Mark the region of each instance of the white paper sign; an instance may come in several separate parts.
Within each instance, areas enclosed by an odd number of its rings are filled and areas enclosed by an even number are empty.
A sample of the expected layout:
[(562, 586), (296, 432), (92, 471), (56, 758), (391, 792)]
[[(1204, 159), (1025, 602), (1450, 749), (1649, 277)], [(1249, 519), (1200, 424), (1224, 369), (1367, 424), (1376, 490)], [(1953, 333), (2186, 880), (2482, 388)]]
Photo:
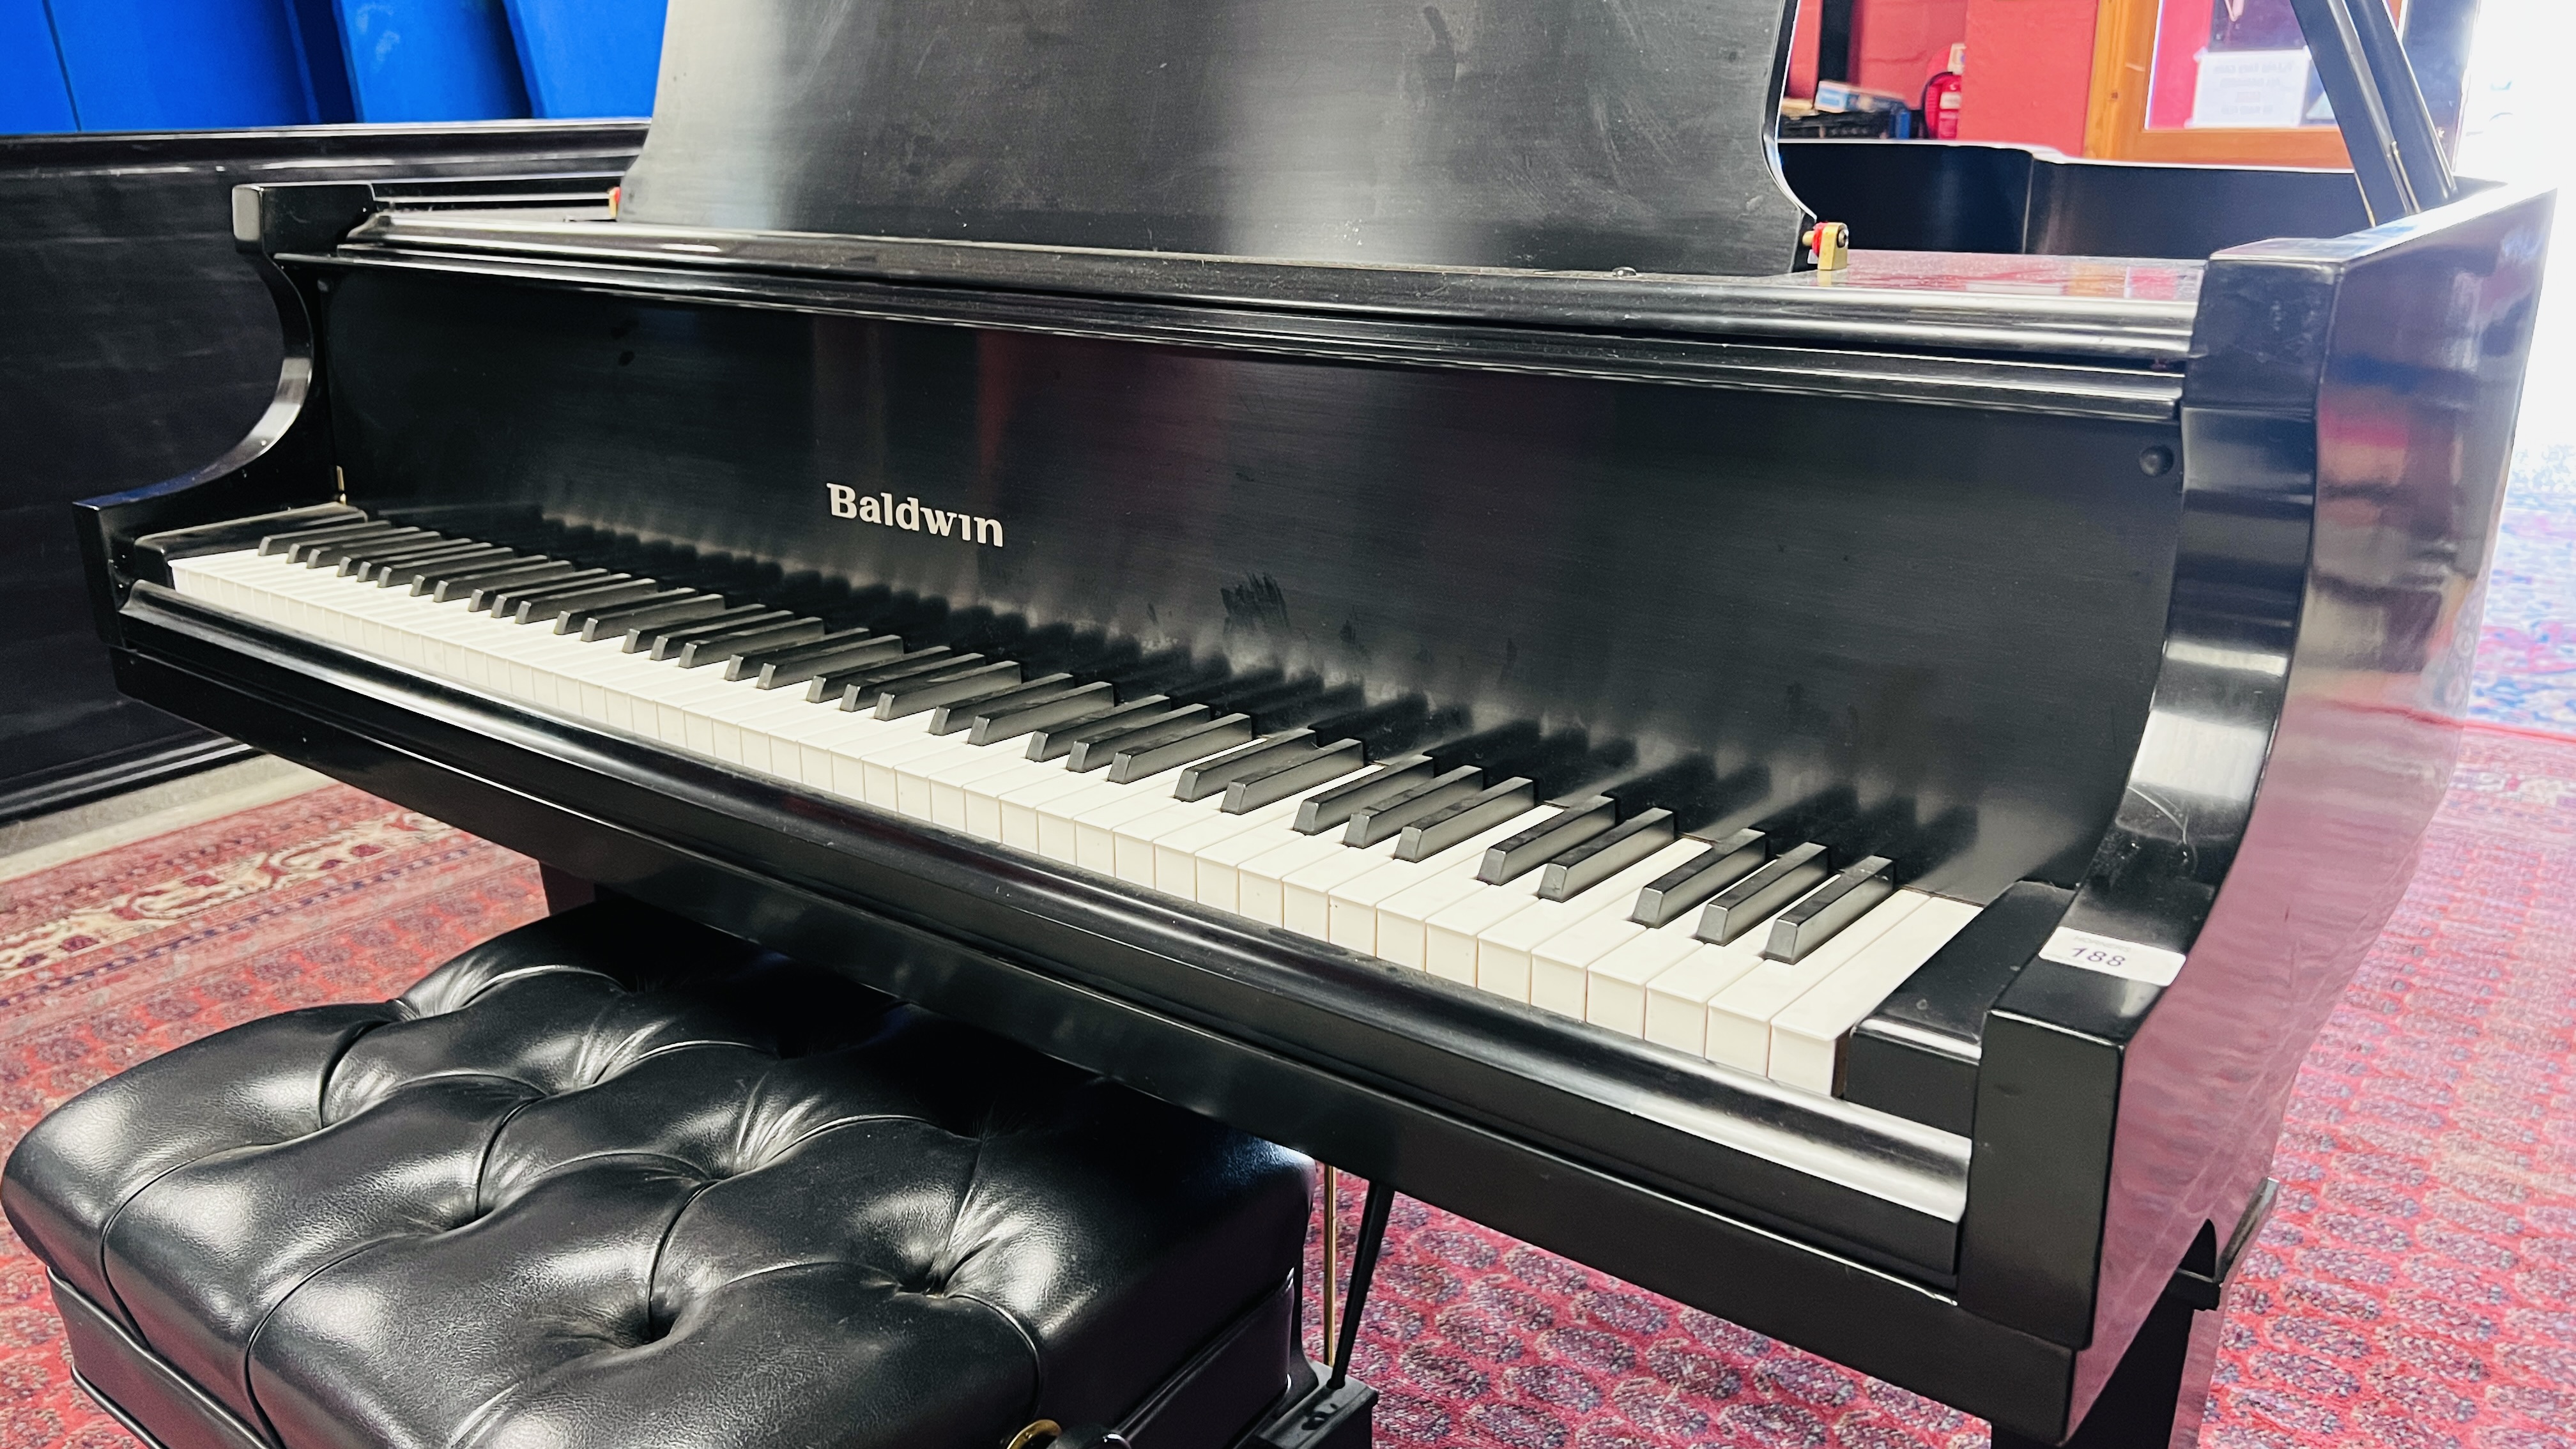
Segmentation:
[(2062, 927), (2056, 930), (2039, 953), (2042, 959), (2160, 986), (2171, 985), (2186, 958), (2180, 953)]
[(2274, 50), (2204, 51), (2200, 53), (2190, 128), (2292, 128), (2303, 123), (2310, 65), (2306, 49)]

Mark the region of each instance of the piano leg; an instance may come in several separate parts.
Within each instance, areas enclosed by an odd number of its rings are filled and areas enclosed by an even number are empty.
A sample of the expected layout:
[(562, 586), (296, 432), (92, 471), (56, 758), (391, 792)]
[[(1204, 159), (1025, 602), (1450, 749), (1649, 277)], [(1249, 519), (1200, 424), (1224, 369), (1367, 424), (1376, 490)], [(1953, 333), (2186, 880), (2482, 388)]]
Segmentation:
[(571, 874), (554, 866), (540, 862), (541, 884), (549, 914), (560, 914), (591, 903), (596, 898), (596, 888), (591, 881)]
[[(2192, 1449), (2197, 1443), (2214, 1364), (2223, 1306), (2205, 1310), (2194, 1307), (2183, 1293), (2169, 1290), (2154, 1308), (2073, 1438), (2065, 1441), (2069, 1449)], [(1992, 1437), (1993, 1449), (2039, 1449), (2047, 1441), (2026, 1437), (1997, 1426)]]

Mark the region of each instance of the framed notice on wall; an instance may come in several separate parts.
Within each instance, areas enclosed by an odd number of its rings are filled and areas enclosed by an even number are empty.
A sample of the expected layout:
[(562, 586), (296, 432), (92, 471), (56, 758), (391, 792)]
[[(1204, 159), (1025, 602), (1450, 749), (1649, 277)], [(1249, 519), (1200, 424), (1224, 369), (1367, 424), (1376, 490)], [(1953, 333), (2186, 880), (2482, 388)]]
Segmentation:
[[(2087, 154), (2124, 159), (2229, 164), (2343, 166), (2349, 162), (2290, 0), (2105, 0), (2096, 30), (2096, 57), (2087, 140)], [(2402, 21), (2408, 0), (2383, 0)]]

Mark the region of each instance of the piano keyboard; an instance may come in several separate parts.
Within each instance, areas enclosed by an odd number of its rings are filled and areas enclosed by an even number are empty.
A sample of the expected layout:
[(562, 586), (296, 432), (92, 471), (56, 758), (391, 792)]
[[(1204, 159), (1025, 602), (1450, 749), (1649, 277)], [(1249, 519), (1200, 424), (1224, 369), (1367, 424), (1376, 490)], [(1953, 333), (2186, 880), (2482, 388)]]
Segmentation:
[(273, 625), (720, 762), (1051, 858), (1823, 1094), (1835, 1092), (1848, 1033), (1977, 914), (1977, 907), (1896, 885), (1875, 857), (1835, 871), (1811, 842), (1681, 836), (1658, 808), (1621, 818), (1607, 796), (1548, 803), (1506, 766), (1437, 768), (1424, 753), (1378, 759), (1316, 714), (1328, 697), (1270, 677), (1223, 681), (1176, 696), (946, 646), (909, 647), (901, 636), (425, 529), (343, 519), (265, 537), (257, 548), (174, 560), (178, 590)]

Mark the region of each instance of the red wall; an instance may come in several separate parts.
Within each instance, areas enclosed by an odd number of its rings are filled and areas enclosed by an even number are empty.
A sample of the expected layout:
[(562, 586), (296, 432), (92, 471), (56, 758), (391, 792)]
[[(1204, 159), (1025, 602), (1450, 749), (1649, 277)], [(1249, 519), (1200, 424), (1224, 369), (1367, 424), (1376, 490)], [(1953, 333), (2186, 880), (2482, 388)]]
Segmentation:
[[(1968, 72), (1962, 96), (1962, 138), (2047, 145), (2072, 154), (2082, 154), (2090, 88), (2097, 0), (1856, 0), (1854, 26), (1855, 81), (1865, 86), (1919, 98), (1923, 82), (1946, 65), (1948, 46), (1963, 39), (1968, 45)], [(1813, 96), (1822, 0), (1799, 0), (1787, 95), (1800, 98)]]
[(2071, 155), (2083, 154), (2094, 51), (2097, 0), (1968, 0), (1966, 18), (1968, 65), (1961, 97), (1961, 138), (2052, 146)]
[(1818, 73), (1819, 32), (1823, 0), (1800, 0), (1796, 16), (1789, 73), (1784, 93), (1789, 97), (1804, 100), (1814, 96)]
[(1974, 0), (1859, 0), (1855, 7), (1853, 47), (1855, 81), (1860, 85), (1918, 100), (1926, 80), (1946, 67), (1950, 46), (1967, 38), (1968, 15)]

